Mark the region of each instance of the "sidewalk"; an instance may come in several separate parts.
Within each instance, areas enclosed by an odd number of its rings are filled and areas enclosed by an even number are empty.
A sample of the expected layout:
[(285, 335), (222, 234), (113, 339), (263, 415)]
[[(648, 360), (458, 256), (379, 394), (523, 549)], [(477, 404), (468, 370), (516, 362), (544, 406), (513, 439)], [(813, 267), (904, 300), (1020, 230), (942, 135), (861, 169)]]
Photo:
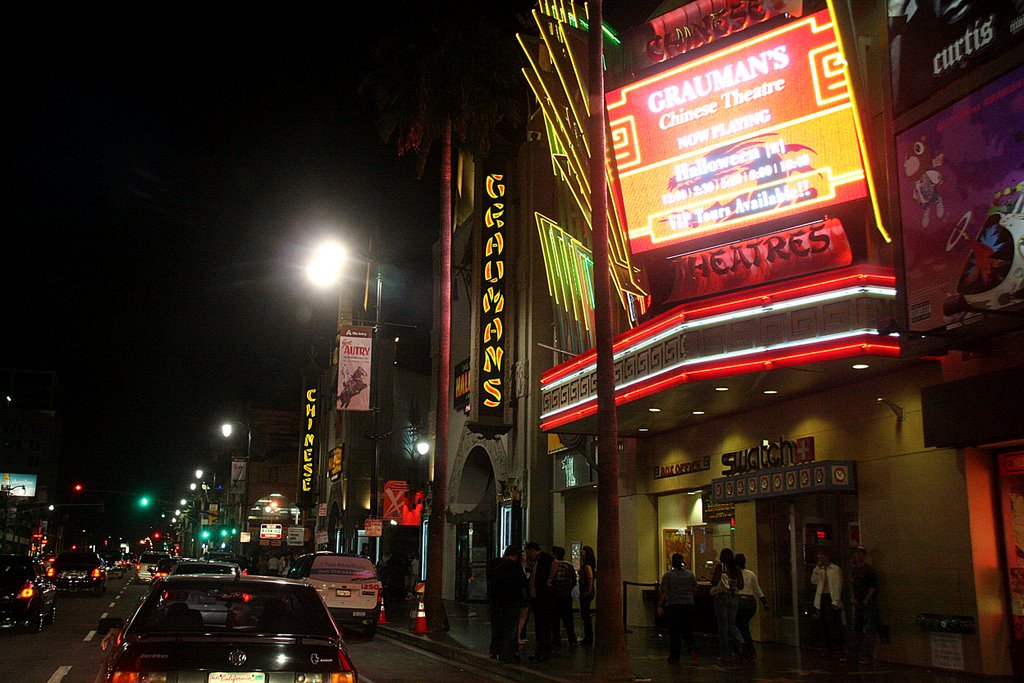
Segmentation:
[[(854, 665), (830, 662), (822, 652), (768, 643), (757, 644), (757, 659), (755, 663), (728, 662), (723, 665), (717, 663), (716, 640), (698, 636), (698, 646), (702, 655), (694, 665), (684, 656), (684, 663), (668, 664), (668, 640), (658, 637), (651, 628), (636, 628), (626, 634), (629, 656), (637, 680), (723, 682), (763, 680), (774, 681), (877, 681), (897, 683), (972, 683), (1007, 680), (968, 675), (953, 671), (918, 668), (880, 662), (866, 670)], [(450, 628), (448, 632), (413, 633), (417, 604), (416, 600), (407, 600), (398, 614), (386, 613), (388, 624), (378, 625), (378, 637), (392, 638), (431, 652), (436, 655), (482, 669), (515, 681), (585, 681), (591, 677), (591, 650), (568, 646), (563, 639), (562, 646), (553, 650), (552, 660), (543, 663), (530, 664), (526, 656), (534, 651), (532, 642), (522, 649), (523, 664), (506, 664), (489, 658), (490, 623), (487, 605), (445, 601)], [(528, 625), (528, 638), (533, 639), (532, 620)], [(577, 633), (582, 633), (577, 616)]]

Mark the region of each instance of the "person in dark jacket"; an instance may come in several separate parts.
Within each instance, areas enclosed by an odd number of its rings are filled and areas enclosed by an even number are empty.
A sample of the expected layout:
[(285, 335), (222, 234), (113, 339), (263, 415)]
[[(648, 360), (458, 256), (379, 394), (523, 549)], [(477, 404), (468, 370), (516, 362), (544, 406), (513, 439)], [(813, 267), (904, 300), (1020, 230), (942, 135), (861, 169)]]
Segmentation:
[(492, 618), (496, 618), (498, 623), (496, 631), (497, 639), (497, 656), (502, 662), (519, 662), (518, 628), (520, 612), (526, 598), (529, 583), (520, 561), (520, 548), (513, 546), (509, 546), (498, 563), (491, 568), (489, 586)]
[(541, 550), (539, 543), (532, 541), (526, 544), (527, 555), (533, 564), (529, 582), (531, 606), (534, 616), (535, 625), (536, 653), (530, 656), (530, 661), (541, 662), (550, 660), (552, 648), (552, 621), (553, 617), (552, 586), (557, 564), (552, 555)]

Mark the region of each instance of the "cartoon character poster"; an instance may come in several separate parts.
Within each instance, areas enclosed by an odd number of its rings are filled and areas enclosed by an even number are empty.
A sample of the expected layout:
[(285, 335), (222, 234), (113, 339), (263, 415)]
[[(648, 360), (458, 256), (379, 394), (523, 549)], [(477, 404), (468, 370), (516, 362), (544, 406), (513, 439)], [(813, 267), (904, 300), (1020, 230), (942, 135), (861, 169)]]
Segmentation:
[(1024, 68), (1019, 68), (897, 136), (900, 199), (909, 324), (912, 331), (924, 332), (959, 326), (981, 317), (979, 312), (1014, 309), (1024, 305), (1024, 141)]

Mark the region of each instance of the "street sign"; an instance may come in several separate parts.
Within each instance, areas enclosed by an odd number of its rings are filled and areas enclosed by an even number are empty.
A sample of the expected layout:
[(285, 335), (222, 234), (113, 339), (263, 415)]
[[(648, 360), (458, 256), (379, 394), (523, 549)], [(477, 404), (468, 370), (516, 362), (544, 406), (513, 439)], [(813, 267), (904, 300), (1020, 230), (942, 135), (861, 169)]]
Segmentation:
[(378, 537), (382, 536), (382, 518), (367, 518), (365, 522), (365, 535), (371, 537)]
[(293, 526), (288, 528), (287, 533), (287, 545), (292, 546), (301, 546), (304, 541), (304, 536), (305, 528), (300, 526)]
[(240, 543), (249, 543), (251, 540), (251, 536), (250, 532), (244, 531), (240, 533)]
[(283, 532), (283, 526), (280, 524), (261, 524), (260, 531), (260, 538), (263, 539), (278, 540), (282, 538)]

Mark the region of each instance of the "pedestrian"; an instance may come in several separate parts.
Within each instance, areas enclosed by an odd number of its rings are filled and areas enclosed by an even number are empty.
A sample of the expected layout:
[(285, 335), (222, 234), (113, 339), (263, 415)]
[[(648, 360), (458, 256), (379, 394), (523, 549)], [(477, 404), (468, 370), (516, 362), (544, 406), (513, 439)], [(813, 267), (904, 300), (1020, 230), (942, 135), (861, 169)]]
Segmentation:
[(719, 560), (712, 577), (710, 593), (713, 597), (718, 632), (719, 648), (719, 660), (723, 661), (734, 653), (733, 646), (735, 643), (737, 652), (744, 639), (736, 627), (736, 616), (738, 609), (738, 591), (743, 588), (743, 574), (736, 565), (734, 554), (730, 548), (724, 548), (720, 551)]
[(740, 655), (746, 659), (753, 660), (756, 654), (749, 626), (750, 622), (756, 614), (758, 599), (766, 611), (768, 607), (767, 600), (756, 575), (752, 570), (746, 568), (746, 557), (742, 552), (735, 555), (736, 566), (741, 570), (743, 577), (743, 586), (738, 592), (738, 606), (736, 620), (736, 625), (743, 638), (743, 649)]
[(279, 576), (286, 577), (290, 569), (292, 562), (292, 557), (290, 553), (285, 553), (282, 557), (280, 561), (279, 572)]
[(875, 638), (878, 624), (877, 602), (878, 596), (878, 587), (876, 574), (873, 567), (866, 562), (866, 550), (862, 546), (854, 549), (851, 576), (852, 625), (850, 643), (850, 658), (862, 665), (872, 665), (874, 656)]
[(268, 559), (266, 574), (273, 576), (278, 576), (280, 571), (280, 560), (276, 554), (271, 553)]
[(545, 662), (551, 659), (552, 633), (552, 584), (557, 566), (552, 555), (543, 551), (537, 541), (531, 541), (526, 544), (527, 554), (534, 566), (530, 576), (530, 587), (531, 609), (534, 616), (536, 646), (535, 653), (528, 658), (534, 662)]
[[(521, 608), (518, 626), (518, 644), (521, 646), (528, 644), (526, 627), (530, 613), (530, 602), (529, 585), (527, 588)], [(528, 582), (531, 575), (531, 564), (524, 550), (519, 552), (519, 560)]]
[(383, 586), (385, 609), (392, 614), (398, 614), (406, 598), (405, 581), (407, 570), (404, 558), (401, 553), (389, 553), (388, 558), (384, 564), (381, 578)]
[(552, 584), (552, 602), (553, 606), (552, 633), (552, 647), (561, 647), (561, 630), (565, 628), (567, 641), (570, 646), (578, 646), (578, 641), (574, 624), (573, 598), (572, 593), (578, 582), (577, 573), (572, 564), (565, 560), (565, 547), (556, 546), (551, 549), (557, 566)]
[(409, 598), (414, 597), (416, 587), (420, 580), (420, 561), (418, 552), (413, 552), (410, 557), (409, 561), (407, 581), (407, 594)]
[(265, 553), (259, 555), (257, 563), (257, 574), (262, 575), (266, 575), (269, 573), (268, 568), (268, 557)]
[(671, 567), (661, 578), (657, 610), (658, 616), (668, 621), (669, 633), (669, 663), (676, 663), (680, 662), (681, 640), (685, 640), (692, 661), (696, 661), (698, 656), (693, 630), (695, 607), (694, 589), (699, 585), (695, 575), (685, 567), (683, 555), (679, 553), (673, 553), (671, 557)]
[(830, 657), (838, 655), (839, 661), (846, 661), (843, 649), (842, 615), (843, 607), (842, 597), (843, 583), (842, 570), (831, 559), (831, 552), (824, 548), (817, 551), (817, 562), (812, 572), (811, 582), (815, 587), (814, 607), (817, 611), (820, 633), (826, 650)]
[(517, 628), (519, 621), (521, 607), (528, 589), (527, 579), (522, 567), (519, 547), (507, 546), (499, 562), (493, 565), (489, 582), (490, 603), (492, 611), (498, 620), (496, 658), (505, 662), (520, 662)]
[(499, 658), (501, 650), (501, 623), (498, 602), (495, 598), (495, 592), (496, 582), (495, 573), (498, 567), (507, 559), (503, 555), (491, 559), (488, 563), (486, 568), (487, 594), (490, 622), (489, 656), (494, 659)]
[(580, 642), (580, 646), (589, 647), (593, 645), (593, 628), (591, 608), (595, 595), (596, 587), (596, 556), (594, 550), (591, 546), (582, 546), (581, 565), (579, 573), (580, 614), (583, 628), (583, 638)]

